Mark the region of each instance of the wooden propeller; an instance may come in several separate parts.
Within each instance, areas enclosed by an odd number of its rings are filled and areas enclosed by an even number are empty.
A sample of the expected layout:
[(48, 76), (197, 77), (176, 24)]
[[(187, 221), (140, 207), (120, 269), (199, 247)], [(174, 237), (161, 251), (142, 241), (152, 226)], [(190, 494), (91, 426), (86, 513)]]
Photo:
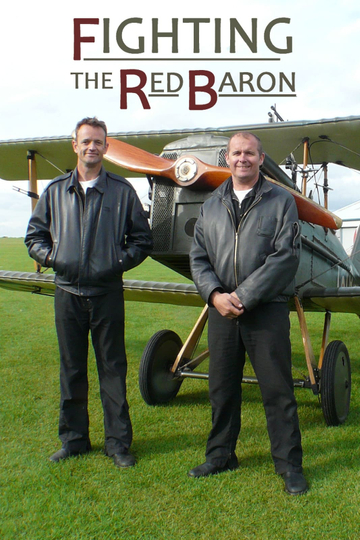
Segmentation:
[(205, 163), (194, 156), (184, 156), (175, 161), (158, 156), (118, 140), (108, 137), (109, 147), (105, 156), (106, 159), (128, 170), (156, 176), (161, 176), (170, 179), (180, 186), (190, 186), (196, 183), (196, 189), (201, 189), (212, 190), (219, 186), (231, 174), (229, 168), (213, 166)]
[[(196, 182), (196, 189), (213, 191), (231, 175), (229, 168), (210, 165), (203, 162), (194, 156), (183, 156), (175, 161), (155, 155), (126, 143), (109, 137), (108, 139), (109, 147), (104, 157), (108, 160), (128, 170), (154, 176), (161, 176), (170, 179), (180, 186), (194, 186)], [(287, 190), (294, 196), (298, 211), (299, 219), (331, 229), (339, 229), (343, 223), (339, 217), (315, 202), (296, 191), (271, 178), (265, 177), (271, 182)]]

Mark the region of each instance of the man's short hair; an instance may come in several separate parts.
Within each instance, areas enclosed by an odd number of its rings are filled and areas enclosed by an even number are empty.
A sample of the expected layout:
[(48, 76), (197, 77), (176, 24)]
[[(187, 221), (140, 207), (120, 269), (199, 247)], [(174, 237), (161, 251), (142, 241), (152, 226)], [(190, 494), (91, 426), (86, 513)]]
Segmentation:
[(102, 128), (105, 133), (105, 140), (107, 136), (107, 128), (105, 122), (99, 120), (95, 117), (86, 117), (79, 121), (76, 126), (74, 132), (74, 139), (77, 140), (77, 137), (79, 129), (84, 125), (88, 125), (92, 127), (98, 128), (98, 127)]
[(243, 131), (245, 132), (238, 132), (232, 135), (229, 140), (228, 142), (227, 149), (227, 153), (229, 153), (230, 145), (231, 142), (233, 138), (240, 136), (246, 139), (248, 139), (251, 137), (255, 138), (257, 142), (258, 150), (260, 156), (263, 152), (263, 149), (261, 141), (258, 136), (250, 132)]

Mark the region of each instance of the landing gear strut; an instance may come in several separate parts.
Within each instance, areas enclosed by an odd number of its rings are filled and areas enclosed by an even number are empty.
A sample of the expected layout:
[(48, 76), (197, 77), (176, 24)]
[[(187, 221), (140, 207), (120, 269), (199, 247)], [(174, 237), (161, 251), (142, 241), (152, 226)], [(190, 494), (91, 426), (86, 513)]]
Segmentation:
[(331, 316), (331, 312), (326, 312), (324, 326), (322, 344), (318, 365), (316, 367), (308, 331), (306, 324), (304, 312), (299, 298), (295, 296), (295, 303), (299, 319), (304, 344), (306, 360), (308, 366), (310, 386), (313, 390), (314, 394), (320, 394), (322, 409), (325, 421), (328, 426), (336, 426), (344, 423), (348, 415), (350, 407), (351, 383), (351, 368), (349, 355), (346, 346), (342, 341), (336, 340), (327, 344), (330, 326)]

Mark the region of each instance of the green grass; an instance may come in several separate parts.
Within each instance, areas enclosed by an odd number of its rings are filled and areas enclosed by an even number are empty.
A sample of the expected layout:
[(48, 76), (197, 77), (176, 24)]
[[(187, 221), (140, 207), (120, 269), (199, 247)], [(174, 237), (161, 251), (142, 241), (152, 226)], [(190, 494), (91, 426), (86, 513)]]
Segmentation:
[[(57, 433), (59, 392), (58, 383), (58, 352), (53, 320), (53, 298), (0, 290), (0, 538), (8, 540), (24, 538), (28, 540), (122, 539), (131, 540), (223, 539), (294, 540), (323, 538), (356, 540), (359, 536), (360, 460), (359, 446), (360, 392), (359, 375), (360, 369), (359, 320), (353, 315), (333, 315), (330, 339), (343, 339), (349, 350), (352, 362), (353, 389), (350, 414), (345, 424), (339, 427), (326, 427), (318, 400), (309, 390), (296, 389), (304, 450), (304, 468), (312, 490), (305, 496), (291, 497), (283, 493), (283, 481), (274, 474), (258, 386), (244, 385), (243, 426), (237, 450), (241, 465), (237, 471), (203, 479), (194, 480), (187, 477), (187, 470), (202, 462), (210, 423), (207, 382), (186, 379), (175, 401), (166, 406), (150, 407), (143, 402), (138, 387), (138, 368), (143, 349), (153, 333), (164, 328), (172, 329), (185, 339), (199, 313), (200, 309), (141, 303), (127, 303), (126, 341), (129, 365), (128, 395), (134, 430), (133, 450), (138, 460), (137, 467), (119, 471), (103, 453), (103, 420), (94, 357), (90, 355), (90, 418), (93, 452), (54, 465), (46, 458), (59, 448)], [(33, 271), (33, 266), (20, 239), (0, 239), (0, 269)], [(149, 260), (125, 277), (155, 280), (180, 281), (179, 276)], [(294, 375), (306, 371), (300, 334), (296, 318), (292, 314)], [(323, 321), (323, 315), (309, 314), (307, 318), (315, 352), (319, 352)]]

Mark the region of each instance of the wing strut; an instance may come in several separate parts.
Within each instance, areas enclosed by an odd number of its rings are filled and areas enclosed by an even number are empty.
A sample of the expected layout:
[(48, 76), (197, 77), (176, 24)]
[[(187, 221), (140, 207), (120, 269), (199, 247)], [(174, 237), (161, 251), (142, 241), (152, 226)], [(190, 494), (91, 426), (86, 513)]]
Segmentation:
[(308, 173), (306, 170), (308, 164), (309, 148), (309, 139), (307, 136), (303, 141), (303, 167), (302, 188), (302, 195), (306, 197), (306, 191), (307, 183)]
[[(36, 151), (28, 150), (27, 154), (28, 164), (29, 191), (30, 192), (38, 196), (37, 172), (36, 163), (36, 159), (35, 157)], [(37, 197), (31, 197), (31, 208), (33, 212), (37, 203)], [(34, 261), (34, 264), (36, 272), (40, 272), (42, 266), (38, 262)]]

